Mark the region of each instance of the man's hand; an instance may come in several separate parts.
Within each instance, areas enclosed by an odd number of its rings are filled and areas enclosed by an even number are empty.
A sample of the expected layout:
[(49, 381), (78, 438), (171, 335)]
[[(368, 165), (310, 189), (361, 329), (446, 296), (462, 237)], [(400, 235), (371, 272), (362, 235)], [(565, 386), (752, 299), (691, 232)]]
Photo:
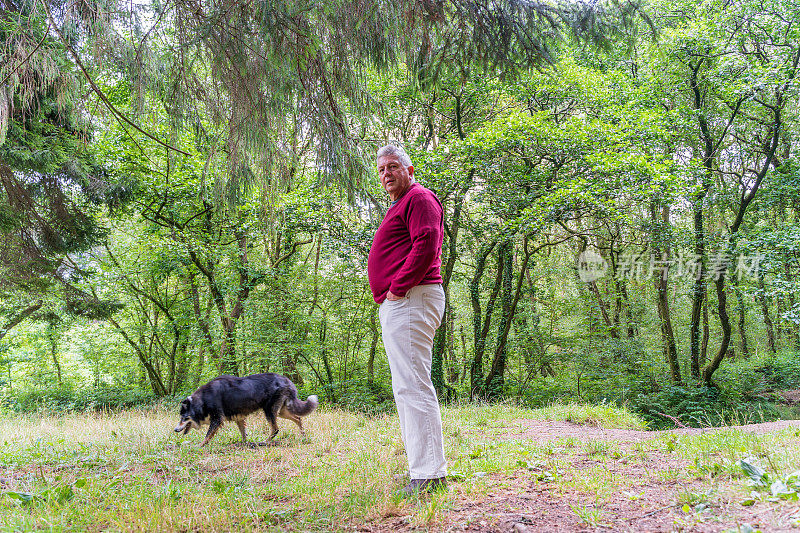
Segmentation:
[(402, 297), (396, 295), (389, 291), (386, 296), (386, 299), (389, 300), (393, 301), (402, 299)]

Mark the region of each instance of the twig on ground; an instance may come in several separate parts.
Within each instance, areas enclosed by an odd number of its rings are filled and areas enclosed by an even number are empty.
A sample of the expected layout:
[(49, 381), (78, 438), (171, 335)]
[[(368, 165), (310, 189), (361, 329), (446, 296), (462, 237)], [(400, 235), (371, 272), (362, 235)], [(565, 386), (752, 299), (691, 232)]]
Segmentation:
[(628, 521), (630, 522), (646, 518), (664, 510), (668, 509), (672, 507), (672, 505), (667, 505), (644, 514), (640, 516), (629, 518)]

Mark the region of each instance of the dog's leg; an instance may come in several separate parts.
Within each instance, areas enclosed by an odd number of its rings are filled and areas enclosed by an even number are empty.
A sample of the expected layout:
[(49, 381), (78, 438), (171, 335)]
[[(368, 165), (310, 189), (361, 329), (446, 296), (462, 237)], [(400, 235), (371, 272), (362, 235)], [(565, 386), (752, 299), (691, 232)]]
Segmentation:
[(268, 409), (264, 409), (265, 417), (271, 428), (271, 433), (269, 439), (272, 440), (278, 432), (279, 430), (277, 423), (276, 417), (276, 413)]
[(211, 419), (209, 428), (206, 437), (200, 447), (206, 446), (213, 437), (218, 430), (222, 425), (222, 421), (218, 419)]
[(284, 406), (279, 413), (280, 417), (291, 421), (298, 425), (301, 435), (306, 435), (303, 427), (301, 418), (293, 414)]
[(236, 422), (241, 434), (242, 438), (242, 444), (246, 444), (247, 440), (246, 435), (246, 424), (245, 420), (237, 420)]

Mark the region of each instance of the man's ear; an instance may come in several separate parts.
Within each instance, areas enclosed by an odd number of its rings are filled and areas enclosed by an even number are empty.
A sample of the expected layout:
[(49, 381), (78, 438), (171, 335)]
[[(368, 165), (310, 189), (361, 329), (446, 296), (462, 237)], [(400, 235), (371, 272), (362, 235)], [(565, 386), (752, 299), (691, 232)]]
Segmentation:
[(408, 167), (408, 172), (410, 177), (413, 177), (414, 173), (414, 169), (413, 165)]

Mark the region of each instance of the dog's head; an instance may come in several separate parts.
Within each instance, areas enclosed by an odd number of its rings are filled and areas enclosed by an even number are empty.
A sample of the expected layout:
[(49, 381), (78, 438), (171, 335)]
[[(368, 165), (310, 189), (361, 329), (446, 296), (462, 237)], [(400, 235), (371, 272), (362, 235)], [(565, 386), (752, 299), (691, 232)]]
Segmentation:
[(200, 429), (199, 405), (194, 404), (192, 396), (188, 396), (180, 405), (180, 420), (178, 426), (175, 427), (174, 431), (178, 433), (182, 432), (186, 434), (192, 429)]

